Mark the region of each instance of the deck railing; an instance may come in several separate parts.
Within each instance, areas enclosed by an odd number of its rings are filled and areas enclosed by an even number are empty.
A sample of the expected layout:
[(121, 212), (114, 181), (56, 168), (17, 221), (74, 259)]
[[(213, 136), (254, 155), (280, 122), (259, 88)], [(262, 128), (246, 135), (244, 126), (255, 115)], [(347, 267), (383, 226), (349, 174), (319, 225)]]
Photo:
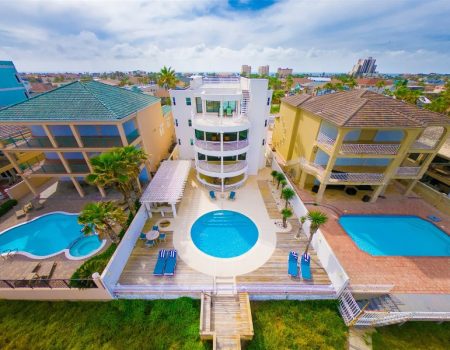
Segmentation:
[[(340, 154), (372, 154), (389, 155), (393, 155), (397, 154), (401, 144), (389, 144), (375, 143), (371, 144), (359, 143), (343, 143), (340, 148), (339, 151)], [(320, 132), (317, 138), (317, 141), (321, 146), (330, 151), (333, 147), (336, 140), (325, 134)]]
[[(223, 144), (223, 151), (228, 151), (239, 150), (244, 148), (248, 146), (248, 140), (240, 140), (238, 141), (224, 141)], [(196, 140), (195, 145), (200, 148), (207, 150), (216, 151), (221, 151), (221, 142), (219, 141), (209, 141)]]
[(415, 176), (419, 174), (421, 167), (399, 167), (397, 170), (396, 175), (399, 176)]
[[(222, 171), (221, 164), (219, 163), (213, 163), (203, 160), (201, 160), (197, 162), (197, 166), (201, 169), (208, 171), (219, 173), (221, 173)], [(224, 163), (223, 168), (223, 172), (234, 172), (243, 169), (247, 166), (247, 162), (244, 160), (240, 161), (235, 162), (237, 163), (228, 164)]]
[(96, 284), (93, 279), (0, 279), (0, 288), (15, 289), (22, 289), (26, 288), (35, 289), (42, 288), (59, 289), (64, 288), (75, 289), (98, 288)]

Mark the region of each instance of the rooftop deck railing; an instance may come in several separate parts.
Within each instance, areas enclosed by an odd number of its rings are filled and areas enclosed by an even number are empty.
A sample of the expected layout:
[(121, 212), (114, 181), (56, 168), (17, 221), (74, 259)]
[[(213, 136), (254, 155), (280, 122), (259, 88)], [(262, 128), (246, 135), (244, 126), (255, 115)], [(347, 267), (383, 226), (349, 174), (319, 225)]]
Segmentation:
[(203, 83), (206, 84), (224, 84), (231, 83), (235, 84), (240, 82), (240, 78), (238, 77), (204, 77), (203, 79)]
[(434, 143), (430, 140), (421, 140), (419, 139), (412, 144), (411, 148), (413, 149), (417, 149), (430, 150), (435, 148), (436, 144), (437, 143)]
[(404, 167), (399, 167), (396, 172), (396, 175), (399, 176), (416, 176), (419, 174), (421, 167), (410, 167), (406, 166)]
[[(248, 140), (240, 140), (238, 141), (229, 141), (223, 142), (223, 151), (230, 151), (243, 149), (247, 147), (248, 145)], [(208, 141), (196, 140), (195, 143), (196, 146), (205, 150), (217, 151), (221, 151), (221, 142), (219, 141)]]
[[(361, 143), (343, 143), (340, 148), (339, 151), (340, 154), (372, 154), (393, 155), (397, 154), (401, 144), (391, 144), (375, 143), (371, 144)], [(331, 151), (334, 145), (336, 140), (323, 133), (319, 133), (317, 141), (323, 147), (329, 151)]]

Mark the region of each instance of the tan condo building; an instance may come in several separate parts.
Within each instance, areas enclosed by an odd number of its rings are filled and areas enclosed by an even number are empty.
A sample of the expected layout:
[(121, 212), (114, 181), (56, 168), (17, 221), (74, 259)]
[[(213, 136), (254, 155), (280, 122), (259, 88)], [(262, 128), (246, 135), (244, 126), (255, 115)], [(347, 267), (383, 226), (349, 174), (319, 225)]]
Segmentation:
[(406, 190), (407, 195), (427, 170), (430, 163), (447, 138), (450, 130), (450, 118), (444, 115), (424, 110), (412, 105), (366, 90), (354, 90), (319, 96), (312, 96), (305, 94), (287, 97), (282, 100), (279, 117), (275, 121), (272, 144), (279, 158), (300, 188), (318, 188), (316, 201), (321, 201), (325, 190), (329, 185), (360, 185), (372, 188), (370, 201), (374, 202), (392, 180), (405, 180), (408, 184)]
[[(130, 145), (141, 148), (149, 155), (149, 159), (143, 167), (140, 176), (142, 182), (149, 181), (151, 171), (155, 172), (161, 160), (167, 157), (174, 142), (174, 127), (169, 106), (162, 106), (158, 98), (93, 81), (87, 82), (76, 81), (7, 108), (0, 111), (0, 126), (5, 126), (26, 128), (27, 132), (0, 140), (0, 149), (31, 191), (37, 195), (37, 183), (42, 183), (41, 179), (57, 178), (62, 181), (71, 181), (81, 196), (84, 196), (83, 188), (80, 184), (92, 170), (89, 159), (112, 148)], [(99, 188), (100, 193), (105, 196), (104, 189)], [(33, 159), (35, 154), (39, 155), (40, 159)]]

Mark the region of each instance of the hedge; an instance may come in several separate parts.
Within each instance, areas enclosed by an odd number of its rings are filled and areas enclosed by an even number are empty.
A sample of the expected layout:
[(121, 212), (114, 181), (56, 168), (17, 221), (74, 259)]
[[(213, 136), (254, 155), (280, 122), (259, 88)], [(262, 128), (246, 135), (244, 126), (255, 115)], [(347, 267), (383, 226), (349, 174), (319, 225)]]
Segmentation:
[(0, 205), (0, 216), (4, 215), (5, 214), (16, 205), (17, 205), (18, 201), (14, 199), (10, 199)]

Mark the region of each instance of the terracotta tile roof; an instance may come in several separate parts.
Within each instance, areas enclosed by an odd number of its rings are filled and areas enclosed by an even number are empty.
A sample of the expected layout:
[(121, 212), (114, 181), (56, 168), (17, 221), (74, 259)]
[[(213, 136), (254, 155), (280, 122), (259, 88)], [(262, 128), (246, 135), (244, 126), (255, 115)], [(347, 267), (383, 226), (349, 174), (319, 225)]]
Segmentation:
[(321, 117), (326, 120), (336, 125), (346, 127), (403, 127), (420, 128), (429, 126), (450, 125), (450, 118), (444, 115), (419, 108), (413, 105), (379, 94), (365, 90), (353, 90), (318, 96), (310, 96), (305, 94), (292, 96), (282, 99), (283, 102), (301, 108)]

